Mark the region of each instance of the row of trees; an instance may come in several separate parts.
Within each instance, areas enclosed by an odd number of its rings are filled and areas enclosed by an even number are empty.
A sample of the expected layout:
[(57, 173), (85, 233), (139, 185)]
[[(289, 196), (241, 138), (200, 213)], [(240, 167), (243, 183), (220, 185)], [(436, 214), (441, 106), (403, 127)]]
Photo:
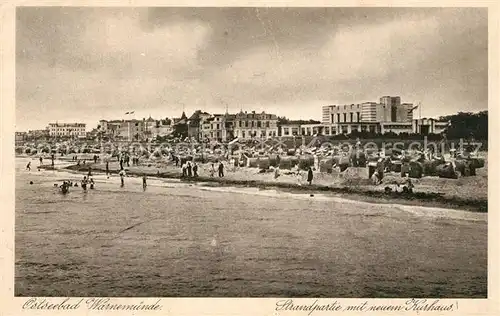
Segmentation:
[(439, 120), (449, 121), (450, 125), (447, 130), (446, 134), (447, 138), (452, 139), (458, 139), (462, 138), (465, 139), (469, 138), (473, 138), (477, 140), (488, 140), (488, 111), (482, 111), (477, 113), (467, 112), (460, 112), (456, 114), (452, 115), (444, 116), (440, 117)]
[(282, 117), (278, 116), (277, 118), (278, 122), (278, 126), (290, 124), (319, 124), (322, 122), (315, 120), (310, 119), (308, 120), (291, 120), (287, 118), (284, 116)]

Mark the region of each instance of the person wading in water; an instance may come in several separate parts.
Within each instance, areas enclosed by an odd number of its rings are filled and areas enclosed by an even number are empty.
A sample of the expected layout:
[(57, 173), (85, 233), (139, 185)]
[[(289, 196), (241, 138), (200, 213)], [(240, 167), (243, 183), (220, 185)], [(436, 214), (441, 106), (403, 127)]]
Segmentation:
[(85, 175), (81, 183), (82, 190), (83, 189), (85, 192), (87, 189), (87, 178)]

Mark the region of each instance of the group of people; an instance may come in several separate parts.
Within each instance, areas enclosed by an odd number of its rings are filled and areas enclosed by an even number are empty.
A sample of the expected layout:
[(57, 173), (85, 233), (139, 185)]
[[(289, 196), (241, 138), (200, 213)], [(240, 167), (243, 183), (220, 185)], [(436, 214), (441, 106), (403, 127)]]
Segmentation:
[[(218, 176), (220, 177), (224, 177), (224, 165), (221, 161), (218, 166)], [(215, 173), (215, 165), (213, 162), (211, 165), (210, 172), (210, 176), (213, 177), (214, 177)]]
[(197, 163), (189, 161), (186, 161), (182, 166), (182, 177), (198, 177), (198, 167)]
[[(58, 187), (60, 188), (62, 193), (65, 194), (69, 192), (69, 188), (72, 187), (77, 187), (79, 186), (77, 182), (73, 183), (72, 181), (66, 180)], [(94, 189), (95, 185), (93, 178), (87, 178), (87, 176), (84, 176), (81, 182), (81, 186), (84, 191), (86, 191), (89, 185), (90, 189)]]

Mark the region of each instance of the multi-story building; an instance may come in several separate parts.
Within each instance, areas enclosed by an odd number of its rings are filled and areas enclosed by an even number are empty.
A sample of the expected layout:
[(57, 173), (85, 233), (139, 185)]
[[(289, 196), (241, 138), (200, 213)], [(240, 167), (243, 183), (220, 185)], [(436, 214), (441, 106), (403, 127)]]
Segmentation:
[(189, 118), (187, 123), (188, 125), (188, 136), (197, 140), (198, 140), (202, 139), (203, 135), (203, 122), (204, 122), (212, 116), (208, 113), (200, 110), (196, 110)]
[(86, 123), (50, 123), (48, 127), (50, 137), (71, 137), (86, 138)]
[[(365, 102), (360, 104), (340, 105), (332, 105), (324, 106), (322, 110), (322, 128), (316, 126), (316, 129), (322, 129), (324, 134), (328, 135), (343, 134), (349, 134), (355, 131), (378, 133), (383, 133), (389, 130), (396, 132), (412, 132), (412, 126), (414, 105), (410, 103), (401, 103), (401, 98), (398, 96), (382, 96), (378, 102)], [(312, 133), (313, 127), (302, 126), (306, 129), (306, 133)]]
[(15, 132), (15, 144), (18, 145), (22, 145), (24, 142), (28, 140), (28, 133), (26, 132)]
[(163, 137), (171, 134), (173, 130), (171, 120), (156, 120), (154, 126), (152, 127), (148, 127), (148, 131), (150, 131), (150, 135), (153, 139), (159, 136)]
[[(161, 121), (157, 121), (151, 118), (139, 120), (134, 119), (130, 120), (99, 120), (99, 130), (105, 138), (128, 141), (139, 141), (150, 140), (159, 134), (162, 129)], [(167, 129), (171, 131), (171, 126), (169, 125)]]
[(255, 137), (260, 138), (267, 138), (274, 137), (278, 135), (278, 120), (276, 115), (272, 114), (268, 114), (264, 112), (260, 113), (253, 111), (249, 113), (241, 111), (235, 115), (233, 124), (234, 136), (241, 139), (250, 139)]

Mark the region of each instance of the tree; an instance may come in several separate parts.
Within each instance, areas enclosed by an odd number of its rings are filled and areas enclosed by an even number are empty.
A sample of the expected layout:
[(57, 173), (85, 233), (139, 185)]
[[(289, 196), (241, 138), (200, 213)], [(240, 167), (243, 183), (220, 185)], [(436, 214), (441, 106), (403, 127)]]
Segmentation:
[(450, 124), (446, 132), (446, 137), (449, 139), (461, 139), (459, 138), (468, 139), (473, 138), (477, 140), (488, 140), (488, 111), (482, 111), (477, 113), (465, 112), (460, 112), (454, 115), (442, 116), (439, 120), (445, 121), (449, 121)]

